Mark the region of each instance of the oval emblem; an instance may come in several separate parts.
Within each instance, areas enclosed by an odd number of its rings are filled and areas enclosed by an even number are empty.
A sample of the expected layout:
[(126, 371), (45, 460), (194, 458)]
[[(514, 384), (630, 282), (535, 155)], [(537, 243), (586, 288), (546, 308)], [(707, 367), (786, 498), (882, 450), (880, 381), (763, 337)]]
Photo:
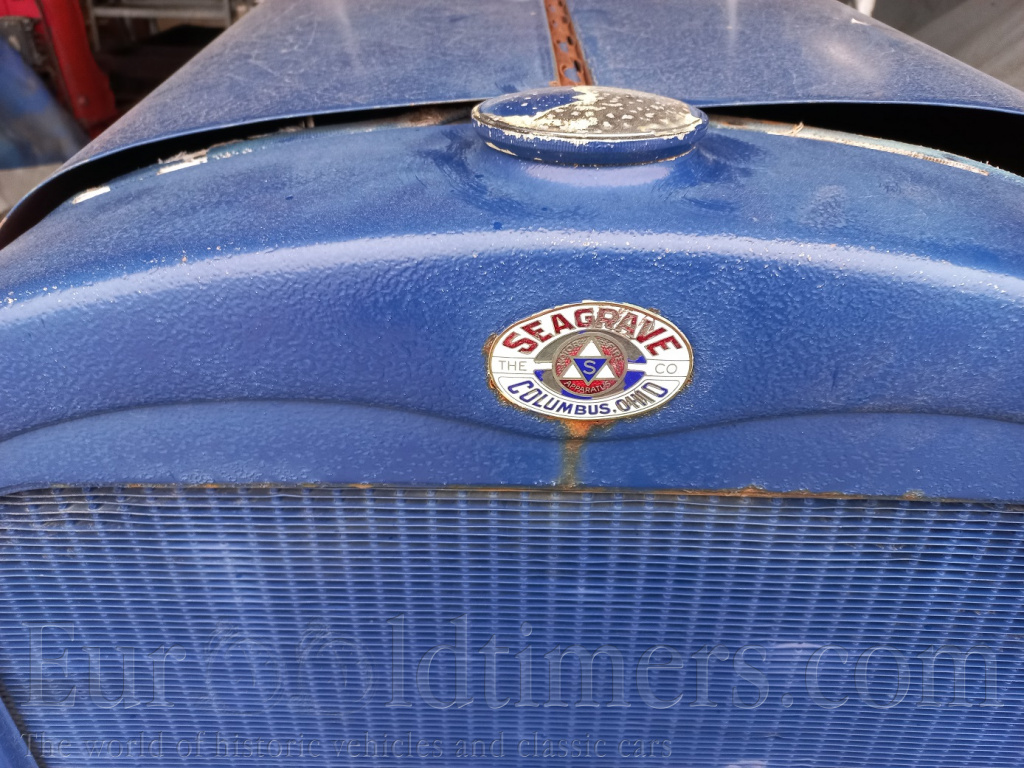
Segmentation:
[(637, 416), (664, 405), (688, 384), (692, 370), (692, 349), (686, 337), (676, 326), (654, 311), (623, 303), (586, 301), (552, 308), (516, 322), (496, 336), (488, 353), (488, 373), (497, 391), (512, 404), (541, 415), (570, 420), (606, 420)]
[(646, 163), (678, 157), (689, 152), (705, 133), (709, 120), (702, 111), (678, 100), (649, 93), (612, 87), (583, 85), (543, 88), (500, 96), (478, 104), (471, 112), (475, 127), (487, 144), (498, 150), (525, 159), (573, 165), (617, 165)]

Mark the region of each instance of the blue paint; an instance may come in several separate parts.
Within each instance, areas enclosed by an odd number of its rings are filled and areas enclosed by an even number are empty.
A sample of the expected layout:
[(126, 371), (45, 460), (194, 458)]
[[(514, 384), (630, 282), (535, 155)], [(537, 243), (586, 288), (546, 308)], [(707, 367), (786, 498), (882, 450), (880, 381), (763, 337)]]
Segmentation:
[(645, 374), (641, 371), (627, 371), (623, 380), (623, 389), (628, 390), (638, 382)]
[(454, 484), (493, 486), (508, 483), (511, 477), (549, 485), (555, 483), (562, 468), (559, 442), (426, 415), (414, 411), (322, 402), (240, 401), (169, 405), (116, 411), (34, 430), (0, 444), (0, 487), (40, 487), (64, 481), (121, 483), (125, 477), (150, 478), (153, 482), (201, 484), (222, 481), (230, 476), (236, 482), (260, 483), (272, 477), (287, 477), (291, 483), (360, 482), (413, 485), (428, 484), (441, 477)]
[(590, 382), (607, 360), (607, 358), (589, 358), (575, 357), (573, 360), (584, 379), (588, 383)]
[[(278, 0), (261, 4), (91, 144), (12, 212), (8, 225), (21, 233), (60, 201), (80, 191), (80, 180), (66, 171), (134, 149), (253, 123), (384, 108), (478, 100), (550, 84), (556, 76), (541, 0), (461, 2), (406, 0), (389, 6), (386, 25), (376, 5), (350, 0)], [(640, 14), (617, 0), (586, 0), (568, 3), (595, 83), (657, 93), (703, 107), (820, 102), (947, 105), (1024, 115), (1024, 95), (1019, 91), (831, 0), (651, 0)]]
[[(142, 144), (249, 123), (364, 110), (478, 100), (502, 94), (544, 86), (556, 77), (544, 10), (539, 2), (492, 0), (398, 0), (388, 6), (384, 23), (380, 6), (358, 0), (277, 0), (259, 5), (161, 85), (139, 105), (71, 161), (74, 165)], [(217, 74), (226, 70), (234, 73), (230, 79)], [(238, 87), (238, 82), (253, 82), (253, 87)]]
[[(0, 254), (0, 489), (30, 491), (0, 496), (0, 677), (7, 713), (0, 708), (0, 763), (33, 768), (20, 729), (71, 739), (78, 750), (65, 759), (34, 745), (45, 766), (201, 765), (178, 751), (180, 740), (206, 736), (331, 739), (411, 732), (445, 741), (445, 759), (407, 763), (450, 766), (456, 737), (671, 738), (673, 755), (585, 762), (589, 765), (716, 768), (1021, 766), (1021, 510), (1003, 502), (1024, 502), (1024, 180), (958, 157), (845, 135), (774, 135), (768, 127), (714, 124), (688, 157), (635, 168), (578, 168), (521, 161), (488, 149), (470, 124), (393, 129), (377, 123), (283, 133), (213, 148), (196, 164), (164, 163), (118, 177), (89, 198), (63, 203)], [(81, 157), (81, 163), (177, 136), (281, 117), (477, 98), (547, 83), (552, 67), (540, 3), (401, 4), (385, 23), (370, 5), (286, 0), (263, 5)], [(842, 9), (838, 3), (650, 3), (637, 15), (603, 0), (572, 3), (588, 62), (600, 81), (716, 104), (803, 100), (937, 103), (1021, 113), (1020, 96)], [(491, 334), (538, 310), (588, 298), (657, 308), (693, 343), (693, 383), (662, 410), (580, 435), (499, 401), (487, 385), (484, 351)], [(814, 705), (805, 686), (809, 650), (830, 642), (856, 653), (889, 644), (911, 660), (931, 646), (991, 646), (999, 661), (999, 708), (989, 708), (975, 658), (964, 690), (973, 707), (952, 707), (948, 664), (938, 674), (939, 707), (920, 707), (919, 676), (899, 709), (875, 709), (858, 696), (854, 664), (829, 663), (821, 682), (827, 696), (853, 696), (843, 710)], [(615, 644), (628, 660), (627, 707), (487, 707), (479, 651), (492, 635), (512, 648), (497, 677), (499, 696), (520, 697), (514, 654), (533, 643), (537, 704), (548, 698), (545, 653), (554, 646)], [(455, 637), (451, 621), (465, 614), (474, 703), (439, 709), (423, 703), (415, 661)], [(696, 707), (695, 651), (761, 645), (772, 696), (752, 710), (750, 683), (714, 661), (706, 707)], [(683, 653), (685, 677), (658, 676), (654, 690), (681, 705), (660, 709), (639, 700), (634, 673), (642, 650), (663, 642)], [(166, 739), (160, 760), (82, 754), (82, 739), (136, 739), (136, 732)], [(389, 707), (391, 618), (406, 620), (408, 657), (401, 662), (413, 707)], [(56, 659), (34, 691), (28, 623), (61, 622), (47, 631), (44, 655)], [(135, 648), (137, 699), (108, 706), (122, 684), (117, 648)], [(164, 695), (175, 707), (147, 706), (157, 689), (150, 661), (161, 646), (170, 653)], [(102, 648), (105, 686), (90, 690), (87, 648)], [(441, 698), (452, 696), (451, 651), (438, 654)], [(753, 488), (777, 495), (766, 499), (677, 493)], [(523, 768), (553, 761), (511, 751), (492, 763)], [(595, 695), (605, 704), (612, 694), (605, 662), (595, 665)], [(366, 762), (344, 757), (275, 761), (299, 767)], [(910, 499), (798, 499), (798, 491)], [(885, 666), (867, 676), (884, 699), (894, 676)], [(829, 60), (807, 43), (819, 40), (844, 56)], [(567, 692), (580, 689), (576, 664), (562, 678)], [(76, 707), (42, 706), (64, 697), (76, 685)], [(235, 754), (236, 768), (276, 763)]]
[[(278, 0), (255, 9), (175, 75), (75, 159), (75, 163), (148, 142), (252, 122), (397, 106), (476, 100), (548, 85), (555, 76), (544, 11), (541, 2), (409, 0), (390, 7), (385, 25), (376, 6), (351, 0)], [(770, 3), (721, 0), (656, 1), (646, 4), (642, 14), (615, 0), (569, 2), (576, 28), (597, 84), (648, 91), (704, 106), (813, 101), (851, 101), (957, 105), (1024, 113), (1024, 95), (1015, 89), (830, 0), (774, 0)], [(237, 79), (248, 79), (259, 87), (236, 88)], [(736, 9), (736, 24), (727, 24), (730, 6)], [(227, 67), (236, 78), (218, 76)]]
[(39, 78), (4, 40), (0, 40), (0, 154), (0, 170), (58, 163), (66, 160), (87, 142), (83, 132), (57, 103)]
[[(669, 494), (366, 489), (166, 488), (75, 488), (0, 498), (6, 557), (1, 560), (0, 668), (13, 701), (27, 703), (32, 665), (26, 624), (44, 617), (63, 624), (40, 632), (45, 657), (66, 656), (67, 669), (45, 668), (41, 700), (60, 701), (76, 685), (75, 707), (23, 706), (27, 727), (76, 746), (70, 757), (45, 761), (50, 768), (265, 766), (366, 766), (364, 742), (427, 740), (429, 756), (377, 757), (376, 764), (448, 766), (485, 762), (498, 768), (524, 768), (563, 760), (533, 756), (533, 738), (605, 740), (602, 756), (572, 761), (611, 768), (851, 766), (857, 768), (1007, 767), (1023, 766), (1024, 668), (1018, 639), (1024, 632), (1019, 571), (1024, 552), (1020, 507), (898, 501), (728, 498)], [(936, 661), (933, 706), (920, 706), (924, 693), (921, 654), (942, 647), (988, 650), (998, 672), (987, 692), (983, 654), (971, 656), (962, 676), (964, 706), (955, 706), (951, 658)], [(618, 698), (608, 656), (598, 654), (593, 665), (593, 706), (583, 704), (579, 661), (569, 652), (553, 685), (546, 654), (574, 647), (585, 654), (610, 645), (624, 661)], [(138, 739), (141, 732), (161, 757), (88, 755), (84, 741)], [(135, 683), (128, 701), (111, 706), (123, 692), (120, 649), (134, 648)], [(256, 756), (256, 739), (271, 740), (295, 742), (291, 759)], [(487, 758), (456, 757), (457, 739), (479, 739), (486, 748), (501, 738)], [(89, 691), (90, 658), (84, 648), (95, 649), (110, 686)], [(891, 708), (878, 707), (895, 698), (895, 653), (905, 660), (905, 696)], [(298, 756), (299, 737), (318, 740), (319, 757)], [(651, 653), (645, 698), (640, 685), (643, 655), (656, 646), (670, 646)], [(706, 696), (701, 695), (699, 658), (721, 645), (705, 670)], [(164, 660), (161, 694), (154, 707), (154, 660)], [(890, 649), (871, 657), (858, 674), (858, 662), (877, 645)], [(523, 652), (533, 655), (529, 678), (519, 670)], [(670, 754), (649, 748), (651, 739), (670, 742)], [(221, 757), (194, 758), (198, 731), (206, 754)], [(813, 652), (830, 644), (834, 649), (812, 665)], [(643, 739), (645, 758), (634, 757), (635, 741)]]
[(956, 106), (1024, 114), (1024, 93), (834, 0), (648, 0), (641, 11), (618, 0), (567, 0), (594, 81), (602, 85), (639, 89), (676, 98), (701, 107), (814, 102), (883, 103)]
[[(252, 401), (200, 403), (128, 409), (70, 421), (31, 431), (0, 444), (0, 487), (39, 488), (55, 484), (186, 483), (372, 483), (377, 485), (548, 486), (557, 483), (564, 470), (562, 442), (505, 429), (481, 427), (409, 411), (319, 402)], [(893, 497), (903, 495), (995, 501), (1024, 499), (1024, 479), (1013, 468), (1024, 462), (1024, 429), (1018, 423), (952, 416), (887, 413), (841, 413), (756, 420), (648, 437), (608, 440), (598, 431), (583, 448), (576, 479), (584, 486), (699, 491), (753, 487), (771, 492), (816, 491)]]
[[(0, 254), (0, 279), (9, 293), (1, 310), (0, 435), (5, 438), (2, 487), (26, 487), (40, 482), (231, 481), (551, 484), (562, 472), (562, 426), (502, 404), (487, 386), (482, 349), (491, 333), (544, 308), (593, 297), (655, 307), (687, 333), (696, 355), (693, 383), (665, 409), (592, 433), (583, 450), (577, 478), (590, 486), (732, 488), (753, 484), (770, 489), (1022, 500), (1019, 424), (1024, 423), (1024, 352), (1016, 342), (1024, 316), (1022, 181), (1015, 176), (965, 161), (955, 167), (886, 151), (713, 125), (692, 156), (662, 163), (668, 174), (639, 180), (614, 169), (562, 169), (559, 176), (541, 180), (529, 164), (487, 149), (468, 125), (391, 130), (320, 129), (220, 147), (201, 164), (162, 173), (151, 167), (111, 182), (110, 191), (74, 205), (70, 201)], [(298, 451), (312, 417), (290, 420), (287, 402), (318, 403), (325, 426), (351, 418), (357, 429), (325, 428)], [(262, 430), (246, 429), (231, 410), (204, 416), (189, 409), (236, 402)], [(892, 456), (883, 467), (866, 445), (880, 434)], [(827, 418), (828, 430), (808, 430), (799, 418)], [(136, 449), (150, 432), (160, 449)], [(823, 431), (836, 450), (821, 450)]]
[(12, 718), (10, 712), (4, 702), (0, 701), (0, 755), (3, 759), (5, 768), (39, 768), (27, 743), (22, 737), (22, 733)]

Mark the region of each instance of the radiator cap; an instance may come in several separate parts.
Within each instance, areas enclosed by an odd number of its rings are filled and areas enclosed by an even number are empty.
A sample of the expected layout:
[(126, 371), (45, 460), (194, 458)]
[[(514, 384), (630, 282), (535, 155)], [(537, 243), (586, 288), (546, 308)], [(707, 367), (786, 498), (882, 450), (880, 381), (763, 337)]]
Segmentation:
[(702, 111), (678, 100), (638, 91), (600, 86), (567, 86), (530, 90), (490, 99), (476, 106), (472, 114), (474, 125), (487, 144), (495, 149), (524, 159), (571, 165), (631, 165), (670, 159), (687, 153), (705, 133), (709, 119)]

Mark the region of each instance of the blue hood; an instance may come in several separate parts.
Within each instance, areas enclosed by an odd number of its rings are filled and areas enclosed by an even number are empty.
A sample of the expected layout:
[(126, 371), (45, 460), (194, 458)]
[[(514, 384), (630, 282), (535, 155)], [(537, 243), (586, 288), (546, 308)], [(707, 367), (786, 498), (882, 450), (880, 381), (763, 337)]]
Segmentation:
[[(543, 0), (393, 0), (387, 4), (349, 0), (266, 0), (77, 155), (14, 209), (0, 232), (1, 248), (73, 194), (124, 172), (186, 149), (222, 141), (225, 130), (249, 125), (271, 129), (288, 120), (392, 108), (473, 101), (553, 83), (557, 77)], [(593, 82), (672, 96), (704, 108), (778, 104), (902, 104), (961, 108), (1024, 116), (1024, 93), (832, 0), (649, 0), (641, 7), (612, 0), (572, 0), (569, 5)], [(117, 157), (115, 172), (83, 168), (97, 160)]]
[[(396, 0), (387, 4), (349, 0), (269, 0), (254, 10), (71, 161), (70, 166), (137, 145), (244, 124), (373, 109), (478, 100), (545, 85), (557, 79), (542, 0)], [(701, 107), (808, 102), (895, 103), (967, 107), (1024, 114), (1024, 93), (832, 0), (649, 0), (641, 6), (616, 0), (576, 0), (569, 5), (595, 84), (632, 88), (677, 98)]]

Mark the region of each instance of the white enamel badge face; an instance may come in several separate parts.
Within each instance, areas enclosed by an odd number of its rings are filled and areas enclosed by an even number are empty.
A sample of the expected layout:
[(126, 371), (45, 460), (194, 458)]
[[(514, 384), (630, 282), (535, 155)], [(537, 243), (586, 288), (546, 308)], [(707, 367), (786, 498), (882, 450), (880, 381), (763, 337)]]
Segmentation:
[(688, 340), (678, 328), (655, 312), (628, 304), (588, 301), (553, 308), (524, 319), (506, 328), (495, 338), (488, 355), (489, 375), (500, 394), (514, 405), (539, 414), (562, 419), (599, 421), (637, 416), (666, 404), (687, 385), (692, 369), (692, 351)]

